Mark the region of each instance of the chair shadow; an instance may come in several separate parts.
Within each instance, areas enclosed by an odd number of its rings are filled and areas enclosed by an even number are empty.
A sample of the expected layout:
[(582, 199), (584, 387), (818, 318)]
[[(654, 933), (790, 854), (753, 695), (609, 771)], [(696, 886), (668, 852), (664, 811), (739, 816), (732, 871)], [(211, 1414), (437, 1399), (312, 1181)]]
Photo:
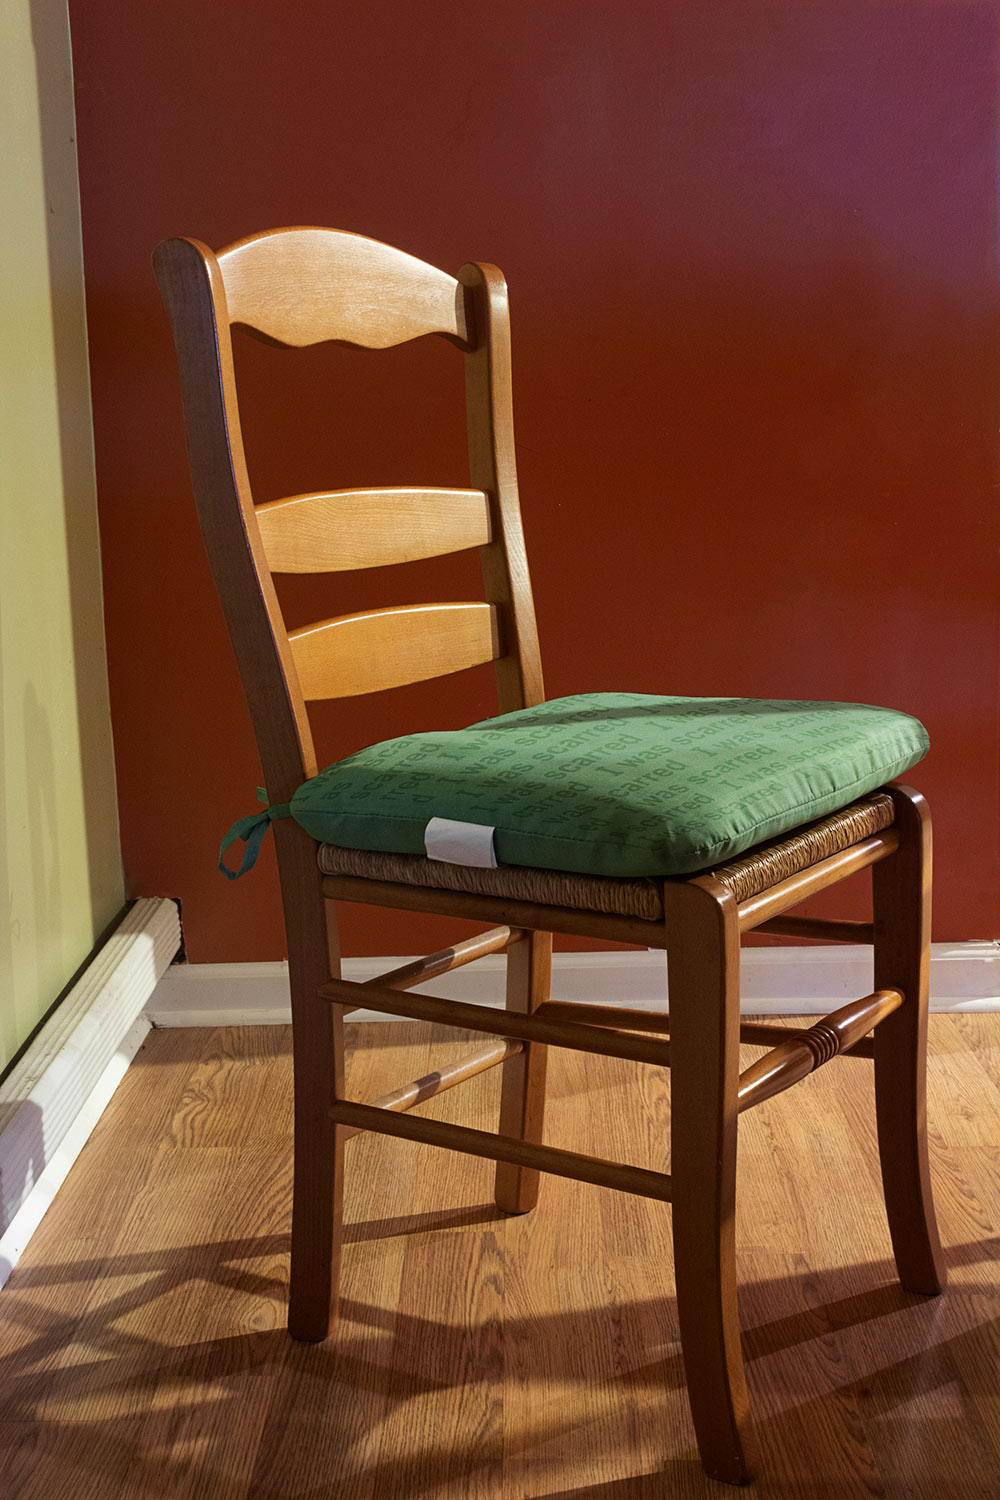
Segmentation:
[(504, 1220), (507, 1216), (493, 1204), (441, 1212), (431, 1211), (364, 1221), (344, 1225), (344, 1244), (373, 1240), (379, 1240), (414, 1234), (435, 1229), (446, 1229)]
[[(141, 1308), (196, 1282), (271, 1303), (272, 1315), (283, 1316), (284, 1275), (247, 1268), (245, 1261), (271, 1262), (289, 1251), (289, 1236), (277, 1234), (20, 1269), (4, 1293), (11, 1321), (31, 1331), (21, 1348), (0, 1359), (1, 1429), (15, 1436), (31, 1428), (46, 1464), (89, 1470), (103, 1486), (86, 1493), (112, 1495), (121, 1475), (134, 1486), (148, 1465), (151, 1494), (170, 1494), (163, 1457), (148, 1449), (151, 1427), (189, 1417), (200, 1439), (194, 1473), (178, 1459), (186, 1487), (195, 1476), (213, 1500), (276, 1500), (289, 1494), (285, 1442), (312, 1390), (323, 1390), (324, 1448), (333, 1442), (348, 1469), (375, 1412), (379, 1420), (417, 1397), (463, 1387), (472, 1378), (469, 1331), (464, 1327), (346, 1297), (337, 1336), (322, 1344), (294, 1344), (283, 1326), (253, 1328), (172, 1347), (135, 1330)], [(743, 1338), (752, 1379), (753, 1363), (833, 1331), (849, 1330), (928, 1302), (899, 1288), (887, 1259), (851, 1269), (887, 1282), (748, 1327)], [(986, 1322), (836, 1387), (850, 1401), (890, 1412), (940, 1385), (942, 1366), (982, 1371), (984, 1388), (971, 1387), (974, 1398), (990, 1397), (995, 1331)], [(505, 1337), (544, 1339), (547, 1374), (558, 1382), (584, 1380), (575, 1351), (612, 1342), (611, 1322), (623, 1309), (607, 1307), (504, 1320)], [(671, 1493), (731, 1494), (702, 1475), (691, 1434), (690, 1453), (647, 1475), (545, 1495), (544, 1500), (654, 1500)], [(665, 1307), (675, 1349), (645, 1365), (615, 1375), (623, 1404), (643, 1393), (679, 1391), (685, 1384), (672, 1295), (631, 1302), (625, 1309), (634, 1321), (656, 1327)], [(31, 1304), (32, 1289), (138, 1274), (147, 1278), (90, 1311), (54, 1316)], [(490, 1206), (369, 1221), (352, 1227), (354, 1242), (486, 1222), (501, 1216)], [(452, 1433), (439, 1446), (423, 1444), (419, 1456), (421, 1484), (429, 1489), (458, 1472), (471, 1473), (493, 1462), (487, 1444), (457, 1446)], [(337, 1500), (359, 1495), (400, 1496), (397, 1460), (380, 1459), (337, 1478)], [(826, 1396), (812, 1396), (758, 1423), (763, 1445), (779, 1447), (789, 1422), (822, 1424)], [(257, 1450), (252, 1482), (227, 1472), (233, 1422)], [(1000, 1238), (951, 1246), (947, 1256), (952, 1272), (998, 1255)], [(843, 1475), (816, 1479), (809, 1500), (843, 1496)], [(89, 1357), (53, 1370), (53, 1356), (71, 1343), (86, 1346)], [(766, 1299), (793, 1278), (746, 1284), (748, 1299)], [(532, 1445), (560, 1436), (559, 1415), (532, 1428)], [(293, 1493), (304, 1500), (332, 1495), (328, 1477)], [(952, 1500), (944, 1475), (933, 1491), (937, 1500)], [(133, 1420), (145, 1394), (152, 1406), (143, 1423)], [(788, 1489), (769, 1487), (770, 1494), (802, 1495), (788, 1475)], [(169, 1409), (159, 1412), (155, 1397), (169, 1391)], [(101, 1418), (101, 1408), (118, 1400), (121, 1408)], [(628, 1423), (622, 1423), (621, 1445), (628, 1445)], [(937, 1452), (952, 1452), (943, 1433)], [(967, 1485), (960, 1500), (979, 1500)], [(952, 1293), (983, 1290), (958, 1284)]]

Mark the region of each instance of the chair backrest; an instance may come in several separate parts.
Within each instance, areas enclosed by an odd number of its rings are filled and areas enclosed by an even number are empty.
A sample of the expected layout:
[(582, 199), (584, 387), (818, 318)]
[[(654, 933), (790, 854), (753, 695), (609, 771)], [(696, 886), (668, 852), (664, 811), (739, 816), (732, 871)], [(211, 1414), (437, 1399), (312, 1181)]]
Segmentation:
[[(358, 235), (318, 228), (289, 228), (248, 237), (216, 253), (194, 239), (170, 239), (156, 249), (153, 266), (171, 318), (180, 367), (189, 457), (201, 526), (252, 715), (270, 800), (282, 802), (317, 768), (306, 702), (372, 692), (495, 661), (501, 713), (540, 702), (543, 694), (536, 628), (517, 495), (511, 409), (509, 330), (505, 281), (493, 265), (465, 264), (456, 278), (395, 249)], [(442, 335), (465, 353), (470, 489), (343, 489), (254, 503), (244, 455), (230, 331), (234, 326), (268, 342), (299, 347), (323, 341), (381, 349), (428, 334)], [(420, 559), (476, 546), (480, 549), (485, 589), (484, 601), (413, 606), (348, 615), (287, 632), (271, 574), (338, 571)]]

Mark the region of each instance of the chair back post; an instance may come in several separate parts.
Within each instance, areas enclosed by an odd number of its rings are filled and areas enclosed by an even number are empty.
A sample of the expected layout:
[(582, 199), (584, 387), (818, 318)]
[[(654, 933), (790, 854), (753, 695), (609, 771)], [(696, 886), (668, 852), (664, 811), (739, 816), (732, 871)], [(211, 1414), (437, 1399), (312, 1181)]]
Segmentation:
[(317, 770), (311, 729), (274, 586), (260, 540), (241, 433), (226, 293), (218, 258), (206, 245), (191, 239), (176, 238), (163, 242), (154, 253), (154, 269), (171, 321), (179, 364), (189, 461), (200, 524), (253, 723), (269, 801), (286, 802), (297, 787)]
[(458, 273), (458, 280), (466, 289), (466, 320), (471, 346), (466, 355), (466, 401), (471, 485), (486, 492), (493, 508), (493, 540), (480, 549), (487, 602), (495, 605), (502, 623), (501, 653), (495, 663), (500, 713), (507, 713), (545, 700), (536, 623), (518, 496), (513, 428), (510, 337), (507, 285), (498, 267), (483, 263), (467, 263)]

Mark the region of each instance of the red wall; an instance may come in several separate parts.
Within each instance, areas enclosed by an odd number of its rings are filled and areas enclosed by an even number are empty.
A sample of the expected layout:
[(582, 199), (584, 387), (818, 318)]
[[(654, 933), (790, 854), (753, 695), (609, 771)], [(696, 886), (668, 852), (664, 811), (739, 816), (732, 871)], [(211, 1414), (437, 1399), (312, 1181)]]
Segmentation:
[[(248, 718), (199, 539), (188, 482), (172, 346), (148, 262), (157, 240), (181, 232), (218, 246), (259, 228), (307, 222), (362, 231), (454, 271), (466, 258), (497, 261), (511, 284), (521, 491), (550, 696), (619, 687), (650, 692), (841, 698), (906, 708), (927, 723), (934, 748), (912, 779), (929, 794), (938, 827), (936, 936), (949, 940), (997, 935), (996, 353), (996, 9), (990, 4), (696, 4), (437, 0), (408, 4), (177, 0), (154, 6), (75, 0), (72, 13), (108, 635), (125, 860), (132, 893), (180, 896), (191, 960), (270, 959), (283, 951), (272, 850), (235, 886), (213, 870), (221, 830), (254, 806), (258, 769)], [(422, 343), (382, 355), (322, 348), (301, 355), (249, 344), (241, 358), (259, 497), (355, 483), (464, 483), (460, 359), (448, 346)], [(320, 720), (326, 759), (408, 728), (458, 724), (493, 711), (486, 669), (438, 684), (341, 704)], [(288, 596), (295, 620), (383, 601), (471, 596), (475, 557), (302, 585)], [(347, 952), (409, 952), (453, 929), (358, 909), (344, 913)]]

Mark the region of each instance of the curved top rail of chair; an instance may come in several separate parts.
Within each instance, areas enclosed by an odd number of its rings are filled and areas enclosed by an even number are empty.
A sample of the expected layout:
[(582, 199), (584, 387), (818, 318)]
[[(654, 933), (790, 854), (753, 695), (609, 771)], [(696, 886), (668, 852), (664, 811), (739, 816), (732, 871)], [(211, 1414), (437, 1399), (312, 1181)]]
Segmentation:
[(294, 227), (263, 232), (233, 243), (216, 254), (224, 282), (230, 322), (267, 341), (294, 348), (329, 340), (367, 348), (386, 348), (430, 333), (440, 333), (466, 350), (470, 345), (465, 306), (465, 288), (448, 273), (373, 239), (356, 234), (317, 227)]

